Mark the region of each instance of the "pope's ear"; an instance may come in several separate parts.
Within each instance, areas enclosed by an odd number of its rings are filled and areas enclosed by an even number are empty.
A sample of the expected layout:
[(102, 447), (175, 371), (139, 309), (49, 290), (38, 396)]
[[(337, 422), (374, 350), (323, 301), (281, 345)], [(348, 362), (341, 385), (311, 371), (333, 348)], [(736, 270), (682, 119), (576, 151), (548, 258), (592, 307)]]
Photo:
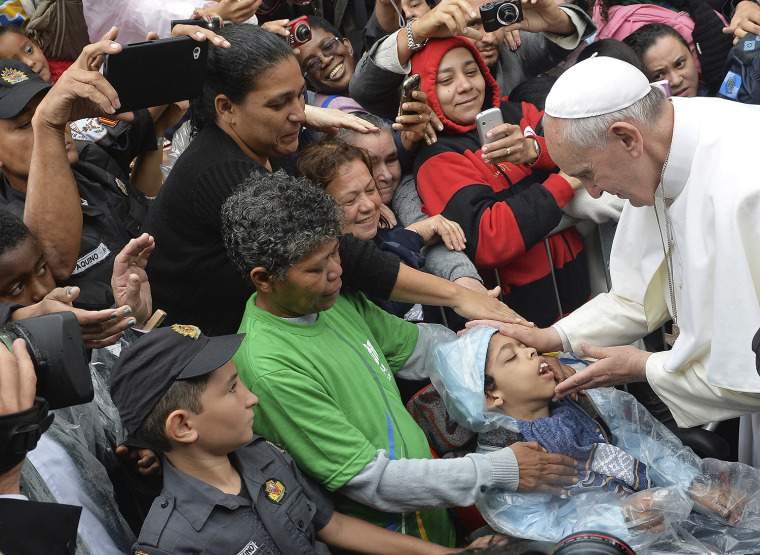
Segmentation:
[(257, 291), (266, 293), (271, 292), (274, 279), (274, 275), (266, 269), (262, 267), (256, 267), (251, 271), (250, 276), (252, 282), (256, 288)]
[(623, 147), (627, 151), (634, 157), (639, 158), (643, 153), (643, 137), (637, 126), (625, 121), (619, 121), (612, 124), (608, 130), (608, 142), (613, 141), (618, 141)]

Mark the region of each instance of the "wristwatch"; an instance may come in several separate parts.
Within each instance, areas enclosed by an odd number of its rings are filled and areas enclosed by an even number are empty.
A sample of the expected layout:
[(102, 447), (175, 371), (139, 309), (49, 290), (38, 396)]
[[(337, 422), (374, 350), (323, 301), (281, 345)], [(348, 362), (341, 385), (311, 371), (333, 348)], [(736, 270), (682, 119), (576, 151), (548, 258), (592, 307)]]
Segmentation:
[(533, 162), (526, 164), (524, 164), (528, 167), (532, 166), (537, 163), (537, 162), (540, 157), (541, 153), (541, 149), (539, 144), (536, 138), (534, 137), (530, 137), (531, 140), (533, 144), (533, 148), (536, 153), (537, 157)]
[(428, 41), (426, 38), (422, 43), (416, 43), (413, 36), (412, 29), (412, 23), (417, 19), (410, 19), (406, 25), (406, 32), (408, 43), (408, 47), (410, 51), (415, 52), (419, 51), (425, 46)]

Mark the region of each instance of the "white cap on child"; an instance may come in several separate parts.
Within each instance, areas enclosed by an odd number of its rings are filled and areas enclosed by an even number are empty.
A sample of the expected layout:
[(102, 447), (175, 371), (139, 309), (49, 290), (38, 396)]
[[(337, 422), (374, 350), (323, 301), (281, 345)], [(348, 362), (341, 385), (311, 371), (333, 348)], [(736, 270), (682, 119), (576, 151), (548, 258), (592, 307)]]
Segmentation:
[(585, 118), (614, 112), (630, 106), (648, 94), (652, 88), (647, 78), (638, 68), (626, 62), (613, 58), (601, 56), (595, 56), (576, 64), (563, 73), (553, 86), (546, 99), (544, 112), (551, 117), (567, 119)]

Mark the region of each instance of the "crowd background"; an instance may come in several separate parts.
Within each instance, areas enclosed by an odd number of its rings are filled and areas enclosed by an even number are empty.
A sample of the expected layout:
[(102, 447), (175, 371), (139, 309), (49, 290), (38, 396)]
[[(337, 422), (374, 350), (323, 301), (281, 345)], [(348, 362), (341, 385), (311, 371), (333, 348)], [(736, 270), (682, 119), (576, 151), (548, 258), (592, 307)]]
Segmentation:
[[(752, 0), (693, 0), (653, 4), (612, 0), (558, 4), (549, 0), (522, 2), (523, 21), (487, 32), (479, 13), (483, 0), (244, 0), (151, 2), (146, 0), (4, 0), (0, 10), (0, 324), (68, 310), (77, 317), (89, 358), (95, 398), (88, 404), (54, 410), (55, 419), (25, 460), (4, 469), (0, 505), (0, 549), (7, 553), (36, 552), (32, 531), (5, 524), (27, 520), (16, 500), (81, 507), (80, 520), (64, 513), (48, 539), (63, 553), (185, 552), (160, 541), (161, 473), (170, 460), (121, 420), (109, 386), (114, 363), (154, 327), (157, 309), (167, 313), (163, 325), (196, 326), (204, 338), (248, 333), (235, 359), (243, 387), (255, 393), (246, 410), (260, 401), (252, 431), (283, 445), (315, 484), (303, 486), (321, 512), (283, 534), (304, 534), (307, 542), (296, 549), (263, 528), (264, 544), (281, 550), (359, 549), (326, 525), (322, 513), (351, 516), (450, 548), (462, 547), (482, 522), (472, 506), (452, 517), (450, 507), (470, 507), (490, 488), (562, 494), (573, 481), (575, 460), (519, 442), (489, 454), (455, 449), (441, 462), (430, 458), (438, 424), (452, 422), (429, 384), (426, 351), (477, 319), (544, 329), (611, 288), (610, 255), (618, 221), (629, 201), (583, 185), (584, 177), (559, 170), (544, 139), (545, 99), (562, 72), (588, 58), (610, 57), (627, 62), (674, 97), (717, 97), (728, 103), (760, 104), (760, 4)], [(120, 116), (118, 94), (99, 72), (105, 54), (117, 55), (124, 44), (182, 35), (211, 43), (201, 96)], [(646, 410), (700, 456), (760, 466), (755, 415), (685, 429), (646, 381), (624, 387)], [(29, 407), (28, 368), (3, 353), (0, 372), (0, 413), (11, 415)], [(476, 115), (490, 107), (499, 110), (504, 123), (492, 129), (487, 147), (478, 135)], [(634, 344), (645, 351), (668, 351), (668, 322)], [(295, 44), (288, 23), (305, 15), (311, 40)], [(421, 86), (401, 102), (401, 85), (409, 74), (419, 74)], [(327, 321), (341, 342), (308, 331)], [(360, 360), (374, 378), (345, 379)], [(215, 539), (202, 534), (191, 542), (213, 554)], [(736, 402), (737, 411), (751, 414), (760, 404)], [(172, 18), (202, 22), (170, 28)], [(39, 515), (65, 509), (38, 505)], [(276, 364), (295, 373), (284, 378)]]

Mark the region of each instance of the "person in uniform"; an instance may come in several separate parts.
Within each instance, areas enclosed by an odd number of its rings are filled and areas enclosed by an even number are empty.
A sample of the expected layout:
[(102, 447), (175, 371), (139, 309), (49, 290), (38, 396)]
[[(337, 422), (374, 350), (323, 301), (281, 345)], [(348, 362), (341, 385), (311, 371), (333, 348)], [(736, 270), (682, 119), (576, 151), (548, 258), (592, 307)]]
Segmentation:
[[(0, 60), (0, 207), (23, 217), (36, 236), (47, 257), (56, 282), (80, 286), (83, 292), (76, 301), (78, 307), (94, 310), (110, 307), (114, 302), (110, 287), (113, 258), (133, 238), (138, 237), (148, 209), (148, 202), (144, 194), (133, 186), (121, 163), (108, 155), (93, 142), (79, 154), (66, 119), (61, 113), (71, 114), (72, 106), (81, 100), (68, 72), (52, 87), (26, 65), (14, 59)], [(154, 133), (152, 121), (143, 126), (145, 136)], [(89, 76), (98, 72), (86, 71)]]
[(356, 518), (335, 512), (328, 492), (300, 472), (286, 451), (252, 433), (253, 407), (259, 399), (241, 383), (233, 358), (246, 334), (211, 337), (202, 335), (199, 327), (177, 324), (147, 334), (124, 351), (112, 370), (111, 393), (125, 427), (138, 440), (148, 443), (165, 452), (163, 492), (153, 503), (132, 553), (144, 555), (158, 553), (238, 553), (329, 554), (327, 545), (363, 553), (395, 552), (429, 554), (456, 552), (449, 549), (378, 527)]
[[(599, 360), (558, 385), (555, 393), (560, 397), (582, 389), (646, 380), (669, 408), (680, 427), (691, 427), (760, 410), (760, 383), (751, 346), (753, 336), (759, 325), (760, 243), (760, 188), (754, 163), (755, 130), (760, 126), (760, 113), (756, 108), (715, 98), (668, 98), (656, 87), (651, 87), (644, 75), (630, 64), (606, 56), (582, 61), (560, 77), (547, 98), (545, 129), (547, 149), (562, 170), (579, 180), (595, 199), (605, 190), (627, 200), (614, 239), (610, 265), (612, 292), (599, 295), (553, 326), (542, 330), (503, 326), (505, 332), (542, 352), (561, 350), (583, 353)], [(672, 319), (672, 332), (665, 335), (672, 349), (652, 354), (627, 345)]]

